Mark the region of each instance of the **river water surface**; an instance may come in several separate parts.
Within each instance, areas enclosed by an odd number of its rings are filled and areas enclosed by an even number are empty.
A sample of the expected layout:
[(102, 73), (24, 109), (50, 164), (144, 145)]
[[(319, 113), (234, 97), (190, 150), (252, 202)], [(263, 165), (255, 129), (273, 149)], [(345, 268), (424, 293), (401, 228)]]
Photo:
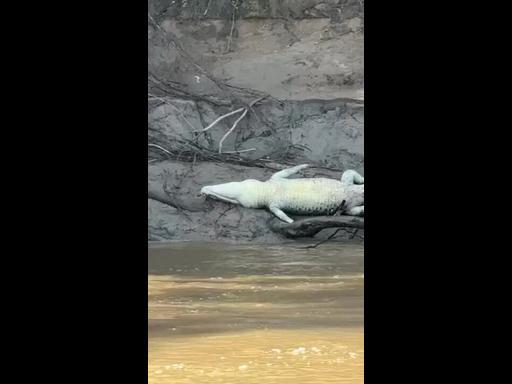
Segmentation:
[(363, 383), (364, 344), (363, 325), (363, 288), (364, 284), (363, 243), (325, 243), (314, 249), (301, 249), (297, 246), (242, 246), (196, 243), (149, 245), (148, 275), (148, 321), (149, 343), (148, 373), (149, 383), (269, 383)]

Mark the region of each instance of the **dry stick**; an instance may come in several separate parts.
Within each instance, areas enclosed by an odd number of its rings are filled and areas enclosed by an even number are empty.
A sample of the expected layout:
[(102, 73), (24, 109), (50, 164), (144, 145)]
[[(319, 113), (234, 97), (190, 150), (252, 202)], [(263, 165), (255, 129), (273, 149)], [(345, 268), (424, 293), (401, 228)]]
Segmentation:
[(174, 155), (171, 152), (160, 146), (155, 144), (148, 144), (149, 147), (154, 147), (159, 149), (163, 151), (171, 156)]
[(229, 211), (235, 208), (235, 205), (230, 205), (227, 209), (222, 212), (215, 221), (215, 224), (217, 224), (217, 223), (220, 219), (221, 218)]
[(156, 29), (162, 30), (162, 28), (160, 26), (154, 19), (148, 11), (148, 16), (153, 24), (158, 28)]
[[(244, 112), (243, 113), (235, 122), (231, 128), (222, 138), (219, 143), (219, 154), (223, 153), (222, 152), (222, 144), (227, 137), (234, 129), (240, 120), (247, 114), (248, 110), (252, 108), (256, 103), (266, 98), (269, 95), (265, 95), (256, 99), (249, 104), (248, 108), (245, 108)], [(223, 152), (226, 153), (238, 153), (245, 152), (253, 150), (256, 148), (252, 148), (250, 149), (239, 151), (235, 151)]]
[(209, 0), (207, 4), (206, 10), (204, 11), (203, 16), (206, 16), (207, 12), (208, 12), (211, 0)]
[(253, 106), (260, 101), (268, 97), (270, 95), (265, 95), (263, 96), (258, 98), (253, 101), (249, 104), (249, 108), (251, 108), (251, 110)]
[(230, 133), (234, 130), (237, 125), (243, 118), (246, 114), (247, 114), (248, 110), (246, 107), (244, 111), (242, 114), (235, 122), (228, 132), (223, 136), (219, 143), (219, 154), (223, 153), (222, 152), (222, 145), (224, 141)]
[(324, 243), (328, 241), (334, 237), (339, 231), (344, 230), (346, 230), (343, 228), (339, 228), (334, 232), (327, 238), (313, 245), (304, 247), (303, 249), (310, 249), (315, 248)]
[(240, 153), (252, 151), (256, 150), (256, 148), (249, 148), (251, 149), (238, 150), (232, 151), (228, 151), (222, 152), (225, 154), (236, 153)]
[(235, 17), (237, 8), (238, 7), (234, 6), (233, 13), (231, 29), (227, 44), (226, 52), (224, 53), (229, 53), (230, 49), (230, 46), (235, 25)]
[(221, 116), (218, 118), (207, 127), (201, 130), (196, 130), (192, 132), (204, 132), (210, 129), (211, 128), (220, 121), (225, 118), (237, 113), (241, 112), (246, 108), (240, 108), (234, 111), (233, 111)]

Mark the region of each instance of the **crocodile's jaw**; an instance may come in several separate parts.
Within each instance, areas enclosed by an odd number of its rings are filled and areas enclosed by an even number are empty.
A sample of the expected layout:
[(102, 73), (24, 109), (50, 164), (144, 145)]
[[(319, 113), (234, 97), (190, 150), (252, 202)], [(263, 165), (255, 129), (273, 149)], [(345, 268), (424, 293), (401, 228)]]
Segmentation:
[(201, 189), (201, 193), (207, 196), (210, 196), (220, 200), (250, 208), (257, 208), (263, 206), (264, 203), (261, 196), (266, 192), (266, 184), (256, 180), (249, 179), (239, 182), (232, 182), (210, 186), (206, 186)]
[(218, 185), (206, 186), (201, 189), (201, 194), (215, 198), (220, 200), (234, 204), (240, 204), (238, 200), (240, 193), (240, 187), (238, 182), (233, 182), (229, 183), (221, 184)]

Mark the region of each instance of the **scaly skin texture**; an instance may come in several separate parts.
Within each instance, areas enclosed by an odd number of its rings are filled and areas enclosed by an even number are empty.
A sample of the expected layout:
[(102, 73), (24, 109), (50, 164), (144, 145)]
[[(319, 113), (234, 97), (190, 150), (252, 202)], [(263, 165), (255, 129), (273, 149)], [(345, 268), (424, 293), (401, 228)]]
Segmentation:
[(350, 188), (343, 187), (340, 181), (324, 178), (305, 178), (303, 179), (293, 179), (271, 180), (259, 183), (251, 194), (251, 198), (243, 205), (247, 207), (256, 208), (262, 208), (269, 207), (273, 205), (287, 212), (294, 214), (332, 214), (342, 205), (343, 201), (350, 200), (347, 193)]
[(294, 221), (283, 212), (302, 215), (329, 215), (334, 213), (343, 206), (343, 213), (351, 215), (364, 215), (364, 179), (354, 171), (349, 170), (344, 173), (340, 181), (326, 178), (316, 178), (286, 179), (291, 175), (308, 166), (300, 165), (295, 167), (281, 171), (273, 175), (270, 180), (263, 182), (255, 180), (247, 180), (240, 182), (234, 182), (204, 187), (200, 192), (213, 197), (249, 208), (267, 208), (279, 218), (290, 223)]

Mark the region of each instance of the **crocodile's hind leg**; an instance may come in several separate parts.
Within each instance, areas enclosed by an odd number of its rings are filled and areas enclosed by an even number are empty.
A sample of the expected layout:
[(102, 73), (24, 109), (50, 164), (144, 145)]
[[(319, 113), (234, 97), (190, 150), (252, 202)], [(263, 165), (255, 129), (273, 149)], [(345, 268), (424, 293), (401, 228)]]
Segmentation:
[(270, 205), (269, 208), (270, 211), (281, 220), (286, 222), (289, 223), (293, 223), (293, 219), (292, 219), (285, 214), (280, 208), (274, 205)]

